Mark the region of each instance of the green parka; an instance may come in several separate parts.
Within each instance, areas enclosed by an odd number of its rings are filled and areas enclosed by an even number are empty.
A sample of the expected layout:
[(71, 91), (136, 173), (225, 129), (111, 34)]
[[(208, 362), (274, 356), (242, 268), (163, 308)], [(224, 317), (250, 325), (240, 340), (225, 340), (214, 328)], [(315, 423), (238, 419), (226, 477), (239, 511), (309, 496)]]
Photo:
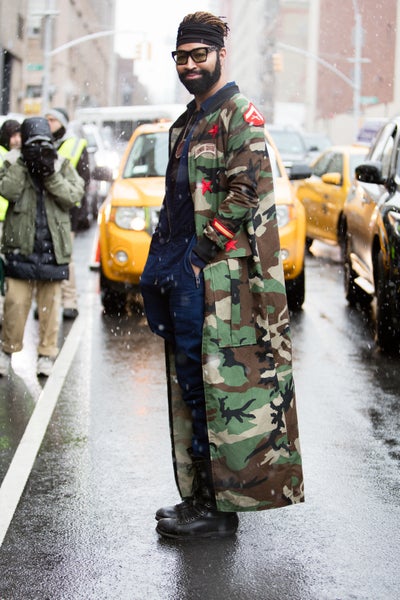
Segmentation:
[[(37, 193), (24, 161), (19, 157), (12, 165), (6, 160), (0, 171), (0, 195), (4, 196), (9, 202), (4, 224), (1, 249), (5, 255), (17, 251), (26, 256), (32, 254), (34, 248)], [(84, 183), (67, 159), (58, 158), (55, 164), (55, 172), (44, 179), (44, 200), (48, 226), (51, 234), (57, 264), (68, 264), (71, 258), (72, 248), (70, 222), (70, 209), (81, 200), (84, 190)]]
[[(218, 94), (214, 104), (195, 126), (189, 149), (189, 178), (195, 213), (195, 222), (199, 254), (206, 248), (214, 247), (213, 256), (204, 269), (205, 289), (205, 313), (202, 356), (210, 449), (217, 508), (222, 511), (245, 511), (275, 508), (304, 501), (303, 481), (292, 368), (292, 347), (274, 198), (271, 168), (266, 149), (263, 118), (254, 106), (241, 94), (236, 86), (228, 86), (223, 94)], [(189, 496), (191, 488), (191, 471), (187, 451), (191, 442), (191, 418), (183, 401), (175, 377), (173, 355), (166, 347), (171, 432), (176, 480), (182, 497)], [(170, 152), (188, 118), (186, 112), (173, 124), (170, 134)]]

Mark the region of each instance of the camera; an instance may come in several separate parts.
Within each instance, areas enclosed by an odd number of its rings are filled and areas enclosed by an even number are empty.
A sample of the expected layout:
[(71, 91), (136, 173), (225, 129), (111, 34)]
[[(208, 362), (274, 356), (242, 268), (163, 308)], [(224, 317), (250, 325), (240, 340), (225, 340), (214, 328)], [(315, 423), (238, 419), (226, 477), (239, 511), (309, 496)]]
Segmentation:
[(53, 146), (52, 145), (42, 144), (40, 147), (40, 154), (42, 159), (46, 160), (50, 160), (56, 158), (56, 152)]

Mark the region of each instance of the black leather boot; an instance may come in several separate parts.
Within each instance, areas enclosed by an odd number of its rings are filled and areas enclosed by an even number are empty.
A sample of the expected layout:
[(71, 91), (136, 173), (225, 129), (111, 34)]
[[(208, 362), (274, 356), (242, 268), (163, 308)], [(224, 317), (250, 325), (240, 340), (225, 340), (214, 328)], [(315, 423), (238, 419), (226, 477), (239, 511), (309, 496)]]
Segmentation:
[(200, 458), (193, 458), (193, 464), (195, 469), (194, 486), (194, 499), (185, 506), (176, 511), (176, 518), (161, 518), (158, 522), (156, 530), (160, 535), (170, 538), (179, 539), (212, 538), (226, 537), (236, 533), (238, 525), (238, 515), (234, 512), (218, 512), (216, 507), (211, 474), (211, 464), (209, 460)]
[(181, 503), (174, 505), (163, 507), (158, 509), (155, 516), (156, 520), (159, 520), (163, 518), (177, 518), (178, 514), (183, 510), (191, 505), (193, 501), (193, 498), (184, 498)]
[[(159, 508), (155, 514), (155, 518), (157, 521), (163, 518), (177, 518), (178, 514), (181, 510), (186, 508), (193, 503), (193, 495), (194, 485), (193, 483), (192, 491), (192, 495), (188, 497), (182, 499), (182, 502), (174, 505)], [(193, 453), (191, 447), (186, 450), (192, 462), (188, 467), (189, 472), (192, 472), (193, 468)]]

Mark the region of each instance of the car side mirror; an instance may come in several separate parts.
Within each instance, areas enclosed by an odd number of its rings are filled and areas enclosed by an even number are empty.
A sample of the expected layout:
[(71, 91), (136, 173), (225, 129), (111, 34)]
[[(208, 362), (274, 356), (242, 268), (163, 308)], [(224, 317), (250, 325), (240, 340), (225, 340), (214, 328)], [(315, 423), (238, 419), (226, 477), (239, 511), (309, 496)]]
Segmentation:
[(373, 183), (378, 184), (383, 183), (382, 172), (382, 165), (380, 161), (368, 161), (368, 162), (358, 165), (355, 170), (355, 176), (357, 180), (362, 182), (369, 183)]
[(102, 181), (112, 182), (113, 180), (113, 174), (112, 170), (108, 167), (104, 166), (97, 166), (92, 170), (91, 174), (91, 178), (95, 180)]
[(342, 182), (342, 177), (340, 173), (338, 172), (329, 172), (331, 173), (327, 173), (323, 174), (321, 178), (324, 183), (333, 185), (340, 186)]
[(310, 166), (305, 163), (293, 163), (288, 174), (290, 180), (295, 180), (306, 179), (312, 176), (312, 172)]

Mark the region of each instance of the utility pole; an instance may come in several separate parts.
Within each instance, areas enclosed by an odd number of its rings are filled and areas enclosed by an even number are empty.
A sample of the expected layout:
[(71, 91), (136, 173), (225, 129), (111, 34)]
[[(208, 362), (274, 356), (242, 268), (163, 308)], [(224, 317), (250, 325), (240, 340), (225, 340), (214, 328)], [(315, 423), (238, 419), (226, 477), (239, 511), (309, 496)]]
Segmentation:
[(51, 58), (55, 55), (79, 44), (95, 39), (112, 36), (119, 34), (139, 35), (143, 36), (143, 31), (136, 31), (128, 30), (124, 31), (114, 30), (108, 30), (92, 33), (75, 39), (71, 41), (67, 42), (56, 48), (51, 49), (51, 18), (59, 13), (56, 11), (47, 11), (43, 15), (45, 19), (44, 36), (44, 65), (43, 82), (42, 95), (43, 113), (48, 109), (50, 86)]
[(353, 93), (353, 111), (355, 134), (358, 131), (361, 111), (361, 91), (362, 77), (361, 66), (364, 61), (362, 57), (363, 34), (362, 25), (362, 17), (358, 9), (357, 0), (353, 0), (353, 5), (355, 24), (353, 32), (354, 58), (350, 62), (354, 62)]
[(276, 38), (276, 31), (277, 23), (280, 7), (279, 0), (268, 0), (265, 4), (265, 9), (264, 18), (265, 22), (264, 37), (264, 44), (261, 49), (262, 53), (265, 58), (266, 64), (263, 76), (263, 92), (262, 94), (264, 101), (263, 113), (268, 123), (274, 123), (275, 101), (276, 71), (274, 68), (274, 60), (276, 65), (278, 60), (278, 56)]
[(44, 55), (43, 68), (42, 97), (42, 111), (44, 115), (48, 109), (49, 102), (50, 84), (51, 54), (52, 27), (52, 23), (51, 21), (53, 17), (59, 14), (56, 10), (46, 10), (46, 12), (42, 14), (44, 22), (44, 36), (43, 51)]

